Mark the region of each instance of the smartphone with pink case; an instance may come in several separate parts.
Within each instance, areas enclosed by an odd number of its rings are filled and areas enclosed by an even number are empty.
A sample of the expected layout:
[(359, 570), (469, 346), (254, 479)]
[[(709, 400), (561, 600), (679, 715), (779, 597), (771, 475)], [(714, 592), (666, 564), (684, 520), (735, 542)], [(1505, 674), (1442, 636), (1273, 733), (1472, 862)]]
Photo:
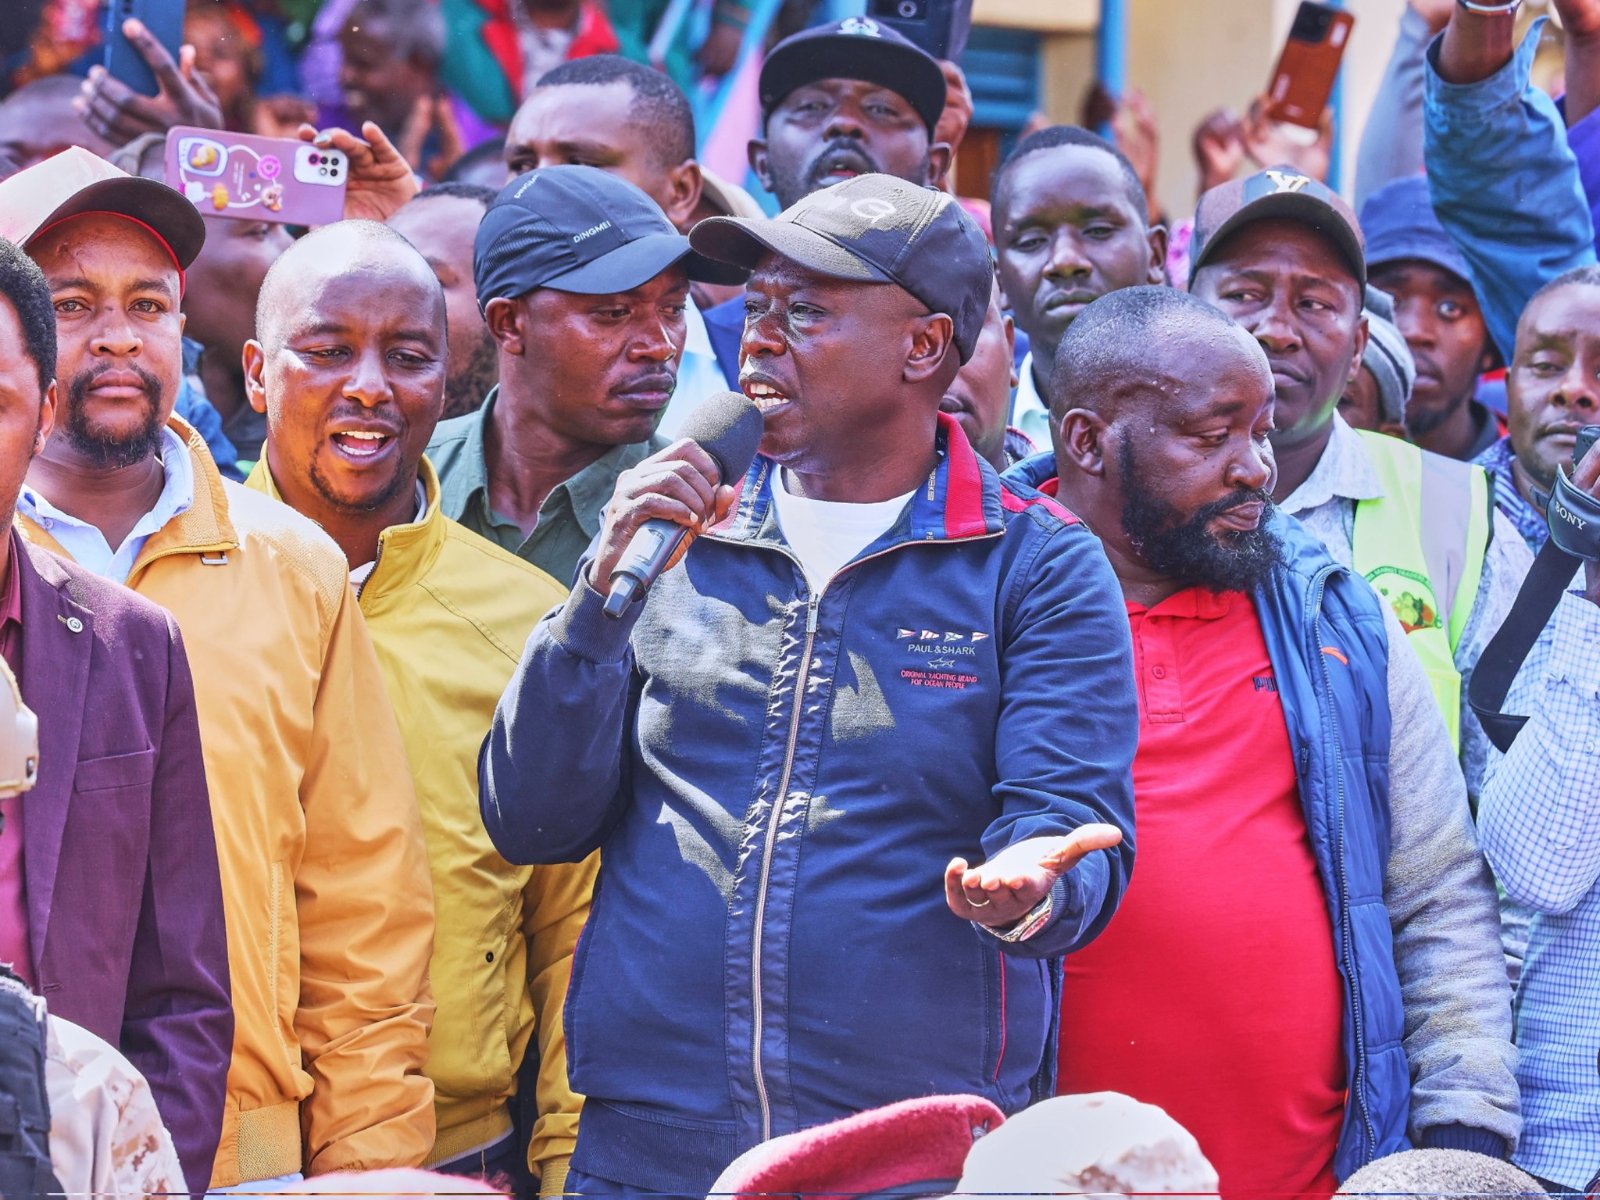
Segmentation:
[(348, 174), (348, 159), (342, 152), (295, 139), (265, 137), (178, 125), (168, 132), (166, 147), (166, 182), (191, 200), (202, 215), (309, 226), (328, 224), (342, 219)]

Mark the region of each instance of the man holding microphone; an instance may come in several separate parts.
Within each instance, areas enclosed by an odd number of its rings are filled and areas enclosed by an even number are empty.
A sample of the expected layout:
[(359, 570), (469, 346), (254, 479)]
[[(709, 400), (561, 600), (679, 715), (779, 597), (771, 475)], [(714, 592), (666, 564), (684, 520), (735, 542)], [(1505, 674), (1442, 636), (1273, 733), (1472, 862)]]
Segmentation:
[[(601, 885), (573, 967), (567, 1034), (574, 1087), (588, 1096), (568, 1189), (584, 1193), (704, 1193), (725, 1164), (762, 1140), (916, 1094), (975, 1092), (1014, 1112), (1049, 1092), (1061, 956), (1096, 937), (1116, 909), (1133, 865), (1130, 765), (1136, 724), (1127, 624), (1113, 577), (1093, 535), (1050, 499), (996, 477), (939, 402), (979, 337), (993, 281), (984, 237), (948, 195), (882, 175), (864, 175), (808, 196), (773, 220), (712, 218), (691, 236), (699, 253), (750, 269), (740, 385), (765, 419), (760, 454), (742, 478), (725, 478), (706, 448), (682, 439), (621, 474), (599, 538), (566, 603), (536, 628), (480, 757), (481, 810), (495, 845), (511, 861), (575, 861), (602, 847)], [(603, 611), (612, 573), (641, 524), (658, 517), (688, 528), (693, 545), (615, 620)], [(1068, 677), (1095, 702), (1079, 710), (1035, 683)]]

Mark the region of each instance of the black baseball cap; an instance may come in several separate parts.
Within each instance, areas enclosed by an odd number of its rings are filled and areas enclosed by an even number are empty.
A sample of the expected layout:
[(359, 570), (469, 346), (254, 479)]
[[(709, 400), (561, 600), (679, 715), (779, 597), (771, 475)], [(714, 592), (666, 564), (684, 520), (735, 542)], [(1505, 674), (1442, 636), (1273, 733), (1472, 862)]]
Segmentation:
[(843, 78), (875, 83), (904, 97), (922, 118), (931, 136), (946, 103), (947, 85), (940, 62), (893, 29), (868, 17), (853, 16), (837, 22), (801, 31), (779, 42), (764, 60), (757, 89), (763, 120), (795, 89), (822, 79)]
[(611, 294), (636, 288), (675, 264), (684, 261), (691, 279), (717, 283), (742, 283), (745, 273), (700, 257), (647, 194), (622, 178), (594, 167), (563, 165), (529, 171), (510, 181), (487, 208), (474, 240), (474, 279), (480, 310), (494, 297), (514, 298), (539, 288), (582, 294)]
[(1189, 276), (1191, 285), (1198, 271), (1230, 235), (1250, 223), (1269, 218), (1286, 218), (1309, 226), (1326, 236), (1342, 254), (1357, 281), (1364, 287), (1366, 282), (1366, 261), (1363, 235), (1355, 213), (1341, 197), (1322, 183), (1287, 165), (1269, 168), (1239, 180), (1231, 181), (1203, 193), (1197, 206), (1191, 247)]
[(933, 312), (950, 315), (961, 362), (969, 360), (984, 324), (994, 277), (987, 241), (976, 223), (948, 193), (882, 174), (868, 174), (846, 180), (806, 196), (773, 219), (714, 217), (700, 221), (689, 234), (693, 247), (705, 256), (749, 270), (768, 252), (774, 252), (820, 274), (844, 280), (898, 285)]

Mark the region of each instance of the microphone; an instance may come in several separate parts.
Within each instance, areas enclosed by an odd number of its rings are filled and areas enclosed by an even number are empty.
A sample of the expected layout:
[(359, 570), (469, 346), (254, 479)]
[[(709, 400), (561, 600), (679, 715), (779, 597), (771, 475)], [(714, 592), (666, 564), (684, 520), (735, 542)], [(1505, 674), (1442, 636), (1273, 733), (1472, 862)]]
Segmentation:
[[(763, 421), (759, 408), (741, 393), (726, 391), (712, 395), (686, 419), (681, 435), (701, 445), (719, 468), (719, 484), (742, 477), (750, 468), (762, 435)], [(638, 593), (654, 582), (689, 533), (686, 527), (665, 519), (655, 518), (646, 521), (632, 536), (626, 550), (611, 575), (604, 610), (609, 617), (619, 618)]]

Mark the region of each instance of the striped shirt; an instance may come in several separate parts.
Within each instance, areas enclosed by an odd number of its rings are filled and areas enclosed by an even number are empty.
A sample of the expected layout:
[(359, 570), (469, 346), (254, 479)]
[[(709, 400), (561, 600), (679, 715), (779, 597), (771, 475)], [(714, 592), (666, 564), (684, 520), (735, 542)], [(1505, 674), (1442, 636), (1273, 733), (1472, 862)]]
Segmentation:
[(1473, 462), (1487, 471), (1493, 481), (1495, 505), (1522, 538), (1532, 552), (1537, 553), (1548, 537), (1548, 526), (1545, 514), (1526, 499), (1517, 487), (1511, 468), (1515, 455), (1508, 436), (1501, 438), (1475, 458)]

